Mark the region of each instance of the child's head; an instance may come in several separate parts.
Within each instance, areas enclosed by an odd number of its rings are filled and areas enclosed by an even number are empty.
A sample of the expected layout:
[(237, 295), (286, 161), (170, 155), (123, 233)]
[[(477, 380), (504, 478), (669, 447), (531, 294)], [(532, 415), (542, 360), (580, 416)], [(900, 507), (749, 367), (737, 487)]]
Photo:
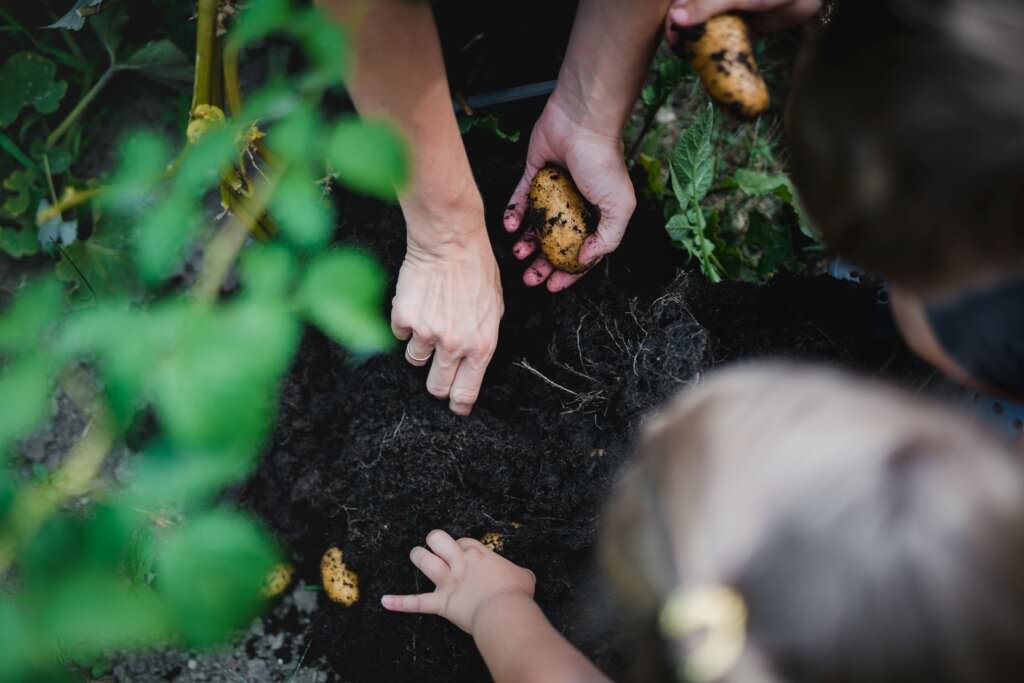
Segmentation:
[(672, 596), (705, 595), (714, 587), (727, 587), (740, 597), (747, 613), (742, 652), (715, 681), (903, 683), (985, 682), (1017, 680), (1024, 665), (1024, 471), (1008, 448), (959, 415), (886, 387), (827, 370), (768, 364), (727, 370), (685, 395), (651, 423), (639, 446), (636, 463), (610, 505), (602, 538), (604, 566), (641, 641), (652, 646), (643, 661), (662, 674), (709, 657), (702, 647), (721, 648), (721, 638), (677, 637), (658, 625)]
[(793, 174), (808, 209), (833, 250), (907, 288), (934, 288), (1024, 270), (1024, 19), (1024, 3), (1019, 0), (847, 0), (838, 4), (829, 25), (810, 41), (794, 84), (788, 122)]

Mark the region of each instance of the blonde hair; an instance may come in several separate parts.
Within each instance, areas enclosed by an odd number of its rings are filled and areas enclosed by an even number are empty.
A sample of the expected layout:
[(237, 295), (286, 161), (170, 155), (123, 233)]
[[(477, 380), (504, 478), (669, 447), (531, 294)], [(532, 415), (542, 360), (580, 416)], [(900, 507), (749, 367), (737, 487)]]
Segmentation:
[[(726, 585), (739, 592), (749, 609), (749, 632), (743, 657), (723, 680), (996, 681), (1008, 657), (1021, 667), (1016, 628), (1005, 629), (1000, 617), (1024, 629), (1024, 472), (1006, 446), (962, 416), (891, 388), (834, 371), (783, 364), (757, 364), (721, 372), (651, 420), (637, 449), (637, 460), (608, 508), (602, 539), (602, 559), (608, 575), (632, 620), (666, 655), (658, 668), (663, 675), (687, 656), (684, 644), (663, 642), (650, 633), (667, 598), (681, 586)], [(1005, 601), (1003, 615), (988, 607), (987, 600)]]

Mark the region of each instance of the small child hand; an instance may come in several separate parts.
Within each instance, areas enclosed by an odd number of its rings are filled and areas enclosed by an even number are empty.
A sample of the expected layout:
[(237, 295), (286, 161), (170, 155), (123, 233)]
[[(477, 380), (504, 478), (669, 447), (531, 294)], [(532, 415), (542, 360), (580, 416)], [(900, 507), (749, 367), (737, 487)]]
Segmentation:
[(516, 597), (533, 600), (536, 578), (532, 571), (518, 566), (485, 547), (478, 540), (467, 538), (454, 539), (445, 531), (433, 530), (426, 538), (427, 548), (416, 546), (410, 553), (411, 562), (436, 586), (433, 592), (415, 595), (384, 595), (381, 604), (389, 611), (440, 615), (468, 633), (473, 635), (473, 626), (480, 611), (500, 597)]

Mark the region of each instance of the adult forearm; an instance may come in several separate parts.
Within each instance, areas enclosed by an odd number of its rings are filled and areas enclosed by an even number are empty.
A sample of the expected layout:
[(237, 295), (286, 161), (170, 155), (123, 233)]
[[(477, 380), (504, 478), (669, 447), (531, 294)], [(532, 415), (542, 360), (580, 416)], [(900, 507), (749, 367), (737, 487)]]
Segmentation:
[(579, 123), (596, 132), (611, 136), (620, 135), (641, 87), (659, 37), (670, 0), (581, 0), (567, 51), (553, 99)]
[(552, 627), (536, 603), (527, 597), (518, 595), (509, 595), (494, 599), (482, 613), (473, 627), (474, 638), (495, 683), (611, 683), (600, 671)]
[[(478, 195), (451, 104), (451, 98), (435, 23), (429, 3), (397, 0), (380, 0), (370, 3), (353, 0), (320, 0), (321, 4), (354, 30), (354, 69), (348, 81), (350, 95), (361, 115), (388, 118), (402, 131), (412, 152), (412, 183), (400, 199), (407, 219), (426, 213), (441, 214), (478, 203)], [(410, 231), (433, 225), (437, 220), (409, 220)]]

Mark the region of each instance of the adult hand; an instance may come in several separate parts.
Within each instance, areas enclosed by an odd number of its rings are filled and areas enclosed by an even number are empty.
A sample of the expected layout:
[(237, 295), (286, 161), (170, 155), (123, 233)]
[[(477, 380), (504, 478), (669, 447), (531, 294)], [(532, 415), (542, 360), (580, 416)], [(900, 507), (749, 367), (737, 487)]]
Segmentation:
[[(483, 205), (466, 212), (450, 211), (434, 217), (406, 207), (406, 218), (410, 225), (406, 256), (399, 273), (391, 318), (392, 330), (398, 339), (408, 342), (404, 356), (411, 365), (421, 366), (431, 363), (426, 389), (435, 397), (449, 399), (451, 411), (464, 416), (469, 414), (478, 397), (485, 371), (496, 347), (500, 320), (504, 310), (499, 271), (484, 225)], [(430, 235), (432, 241), (422, 244), (422, 235)], [(433, 222), (440, 225), (424, 225)]]
[(670, 44), (674, 44), (678, 38), (677, 29), (695, 26), (703, 23), (715, 16), (728, 12), (752, 12), (750, 19), (754, 29), (759, 32), (769, 32), (781, 30), (798, 25), (808, 20), (820, 11), (823, 0), (675, 0), (667, 15), (666, 22), (666, 38)]
[(536, 582), (534, 573), (512, 563), (485, 547), (478, 540), (467, 538), (454, 539), (445, 531), (433, 530), (426, 538), (427, 547), (416, 546), (410, 553), (411, 562), (436, 586), (433, 592), (414, 595), (384, 595), (381, 604), (389, 611), (440, 615), (464, 631), (472, 635), (477, 618), (485, 608), (504, 598), (532, 601)]
[[(584, 242), (579, 255), (580, 262), (591, 266), (618, 246), (636, 206), (635, 192), (626, 168), (620, 136), (603, 133), (585, 125), (553, 96), (533, 128), (524, 173), (509, 202), (503, 222), (507, 231), (514, 232), (520, 228), (526, 209), (530, 184), (538, 171), (549, 161), (567, 168), (582, 195), (600, 211), (600, 219), (595, 233)], [(557, 292), (574, 284), (583, 274), (571, 274), (556, 270), (543, 256), (537, 256), (522, 278), (529, 287), (546, 282), (549, 291)], [(537, 251), (538, 243), (535, 235), (527, 234), (514, 245), (513, 254), (519, 259), (525, 259)]]

